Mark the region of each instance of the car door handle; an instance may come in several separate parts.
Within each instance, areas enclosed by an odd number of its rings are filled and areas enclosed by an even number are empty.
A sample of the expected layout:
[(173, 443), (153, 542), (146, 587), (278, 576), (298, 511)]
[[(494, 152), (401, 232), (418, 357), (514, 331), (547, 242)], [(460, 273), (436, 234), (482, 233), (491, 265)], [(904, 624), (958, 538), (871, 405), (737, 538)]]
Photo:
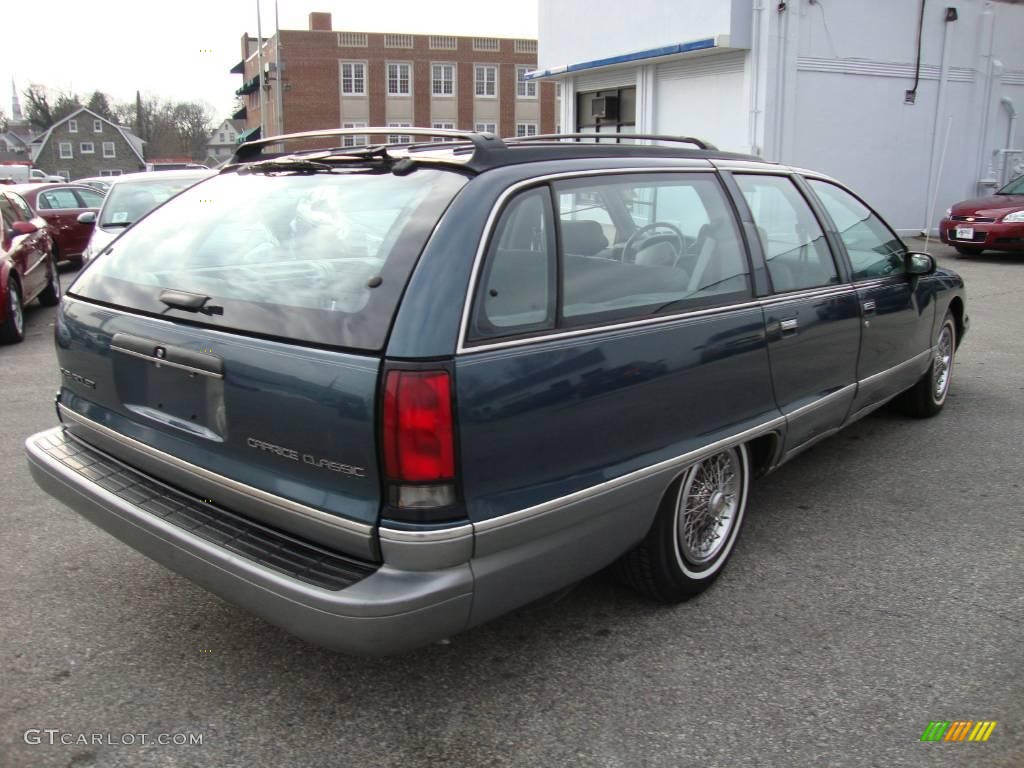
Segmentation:
[(871, 314), (875, 313), (876, 309), (876, 302), (873, 300), (867, 300), (862, 303), (862, 307), (865, 314)]
[(780, 321), (780, 329), (783, 335), (789, 335), (797, 332), (799, 324), (797, 318), (789, 318)]

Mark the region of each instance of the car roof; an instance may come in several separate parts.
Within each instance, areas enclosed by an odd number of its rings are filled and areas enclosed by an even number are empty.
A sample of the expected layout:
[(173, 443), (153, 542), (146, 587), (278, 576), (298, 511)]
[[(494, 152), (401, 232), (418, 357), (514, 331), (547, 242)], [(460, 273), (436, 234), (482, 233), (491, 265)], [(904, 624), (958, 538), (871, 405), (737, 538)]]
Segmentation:
[(39, 182), (35, 183), (10, 185), (5, 186), (6, 191), (13, 191), (23, 195), (34, 193), (50, 189), (63, 189), (76, 186), (76, 183), (58, 182)]

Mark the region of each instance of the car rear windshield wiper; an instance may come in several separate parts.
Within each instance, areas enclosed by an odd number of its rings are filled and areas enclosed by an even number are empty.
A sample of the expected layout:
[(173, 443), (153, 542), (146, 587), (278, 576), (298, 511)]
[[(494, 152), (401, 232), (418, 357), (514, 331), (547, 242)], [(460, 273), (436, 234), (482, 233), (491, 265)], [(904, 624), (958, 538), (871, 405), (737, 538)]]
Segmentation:
[(206, 304), (212, 297), (205, 295), (173, 289), (164, 289), (159, 296), (159, 300), (170, 308), (181, 309), (186, 311), (203, 313), (209, 315), (223, 315), (223, 307)]

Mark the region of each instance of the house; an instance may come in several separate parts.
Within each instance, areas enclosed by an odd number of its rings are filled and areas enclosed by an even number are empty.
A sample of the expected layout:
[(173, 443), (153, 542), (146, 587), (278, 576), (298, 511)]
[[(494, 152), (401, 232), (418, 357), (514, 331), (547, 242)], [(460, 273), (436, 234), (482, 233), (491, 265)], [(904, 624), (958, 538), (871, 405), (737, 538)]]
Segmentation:
[(224, 119), (211, 133), (207, 143), (207, 156), (208, 164), (217, 164), (230, 157), (237, 145), (238, 136), (244, 131), (245, 120)]
[[(258, 139), (262, 127), (268, 136), (329, 128), (390, 127), (389, 141), (412, 141), (398, 129), (413, 126), (493, 132), (505, 136), (526, 136), (553, 132), (558, 129), (556, 84), (531, 82), (525, 76), (537, 66), (537, 39), (334, 31), (330, 12), (311, 12), (308, 30), (284, 30), (261, 41), (246, 34), (242, 39), (242, 59), (230, 70), (244, 79), (236, 93), (244, 102), (238, 114), (246, 119), (242, 140)], [(369, 136), (346, 136), (345, 145), (364, 144), (371, 140)]]
[(113, 176), (144, 170), (143, 140), (123, 127), (83, 107), (59, 121), (31, 141), (31, 160), (36, 167), (70, 180), (96, 176)]

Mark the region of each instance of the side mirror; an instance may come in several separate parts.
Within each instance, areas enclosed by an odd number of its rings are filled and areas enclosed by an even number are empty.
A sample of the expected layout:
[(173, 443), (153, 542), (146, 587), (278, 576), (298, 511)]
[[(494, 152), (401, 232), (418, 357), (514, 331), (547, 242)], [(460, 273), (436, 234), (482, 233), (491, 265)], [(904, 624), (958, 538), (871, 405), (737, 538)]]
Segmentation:
[(27, 221), (14, 221), (11, 225), (12, 236), (27, 235), (37, 232), (39, 228), (34, 224)]
[(96, 220), (96, 212), (92, 211), (87, 211), (78, 215), (77, 219), (78, 223), (83, 224), (95, 224)]
[(906, 270), (909, 275), (927, 275), (933, 273), (936, 269), (936, 263), (933, 257), (927, 253), (913, 252), (908, 252), (905, 257), (906, 261)]

